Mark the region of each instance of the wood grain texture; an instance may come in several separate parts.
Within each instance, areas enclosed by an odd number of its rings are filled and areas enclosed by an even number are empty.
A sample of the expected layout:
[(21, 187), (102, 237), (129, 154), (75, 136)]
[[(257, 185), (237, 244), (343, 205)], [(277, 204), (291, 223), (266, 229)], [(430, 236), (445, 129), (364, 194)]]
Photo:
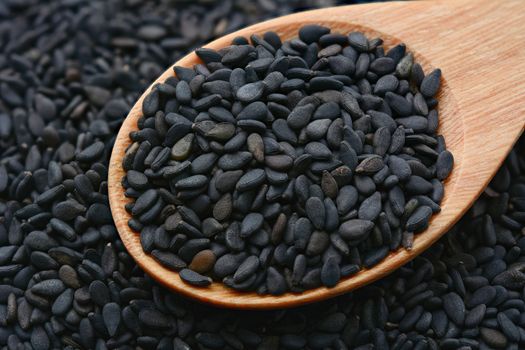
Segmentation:
[[(453, 0), (443, 1), (398, 2), (348, 6), (311, 11), (290, 15), (254, 25), (214, 41), (206, 46), (216, 49), (229, 45), (236, 35), (247, 36), (273, 30), (285, 38), (295, 37), (300, 26), (311, 23), (329, 26), (335, 32), (363, 31), (370, 37), (382, 37), (387, 48), (403, 41), (428, 73), (434, 66), (443, 70), (443, 84), (439, 95), (440, 133), (445, 136), (447, 146), (455, 156), (455, 167), (445, 186), (445, 194), (441, 212), (433, 217), (429, 229), (415, 237), (413, 249), (409, 251), (402, 249), (392, 253), (379, 264), (342, 281), (334, 288), (318, 288), (298, 294), (289, 293), (281, 296), (260, 296), (254, 293), (239, 293), (215, 282), (208, 288), (192, 287), (182, 282), (177, 273), (163, 267), (141, 249), (138, 234), (130, 230), (127, 223), (130, 217), (123, 207), (127, 202), (121, 182), (124, 172), (121, 165), (123, 156), (130, 143), (129, 132), (136, 129), (143, 99), (151, 86), (137, 102), (124, 122), (117, 137), (110, 162), (109, 179), (109, 193), (111, 209), (116, 226), (123, 242), (140, 267), (165, 286), (191, 298), (218, 306), (243, 309), (269, 309), (295, 306), (336, 296), (367, 284), (386, 275), (415, 257), (433, 244), (462, 216), (488, 183), (523, 130), (525, 120), (525, 0), (492, 1)], [(190, 67), (200, 60), (192, 52), (175, 64)], [(174, 74), (171, 66), (155, 82), (161, 82)]]

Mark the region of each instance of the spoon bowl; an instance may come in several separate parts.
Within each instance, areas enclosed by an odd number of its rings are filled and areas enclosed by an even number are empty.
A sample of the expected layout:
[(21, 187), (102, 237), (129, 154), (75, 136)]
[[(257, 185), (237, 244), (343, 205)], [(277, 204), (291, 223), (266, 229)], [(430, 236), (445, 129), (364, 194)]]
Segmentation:
[[(242, 309), (272, 309), (296, 306), (336, 296), (368, 284), (388, 274), (420, 254), (435, 242), (463, 215), (489, 182), (522, 132), (525, 122), (525, 51), (522, 46), (525, 41), (525, 3), (518, 0), (499, 3), (487, 0), (477, 1), (398, 2), (348, 6), (303, 12), (260, 23), (217, 39), (205, 46), (216, 50), (229, 45), (234, 37), (276, 31), (284, 40), (296, 37), (300, 27), (307, 24), (320, 24), (331, 28), (333, 32), (347, 33), (361, 30), (368, 38), (382, 37), (386, 49), (403, 42), (427, 72), (438, 66), (443, 72), (441, 89), (438, 96), (440, 121), (439, 133), (443, 135), (455, 159), (454, 169), (445, 183), (445, 196), (441, 204), (441, 212), (433, 216), (427, 230), (415, 236), (411, 251), (401, 248), (391, 253), (377, 265), (342, 280), (333, 288), (320, 287), (299, 293), (287, 293), (279, 296), (259, 295), (254, 292), (238, 292), (217, 281), (208, 287), (200, 288), (184, 283), (176, 272), (164, 267), (142, 250), (138, 234), (129, 228), (128, 221), (131, 217), (124, 207), (129, 200), (125, 195), (121, 180), (125, 173), (121, 162), (130, 143), (129, 133), (138, 129), (137, 122), (142, 114), (142, 102), (153, 86), (174, 75), (173, 67), (168, 68), (144, 93), (130, 111), (117, 136), (111, 157), (108, 181), (109, 198), (114, 221), (123, 243), (141, 268), (166, 287), (191, 298), (217, 306)], [(201, 62), (194, 52), (177, 61), (175, 65), (189, 67)]]

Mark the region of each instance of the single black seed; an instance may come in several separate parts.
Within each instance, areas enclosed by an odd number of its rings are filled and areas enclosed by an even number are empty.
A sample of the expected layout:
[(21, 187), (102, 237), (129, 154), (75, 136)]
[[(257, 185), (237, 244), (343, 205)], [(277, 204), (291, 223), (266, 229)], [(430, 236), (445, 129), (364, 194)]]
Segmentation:
[(481, 322), (483, 319), (485, 315), (486, 309), (487, 308), (485, 304), (480, 304), (469, 311), (466, 316), (464, 325), (468, 328), (472, 328), (478, 326)]
[(339, 215), (343, 215), (347, 213), (354, 207), (358, 200), (358, 193), (356, 189), (352, 185), (348, 185), (341, 188), (336, 199), (336, 203), (338, 210)]
[(301, 250), (305, 249), (310, 239), (313, 230), (311, 222), (308, 218), (302, 217), (297, 220), (293, 228), (293, 235), (294, 243), (295, 247)]
[(56, 218), (52, 218), (49, 222), (50, 227), (59, 234), (61, 235), (65, 238), (71, 241), (75, 240), (77, 236), (75, 230), (69, 225), (63, 221)]
[(241, 229), (240, 233), (241, 237), (247, 237), (251, 235), (263, 225), (264, 218), (263, 217), (260, 213), (250, 213), (244, 218), (241, 225)]
[(315, 197), (311, 197), (306, 201), (305, 208), (307, 214), (310, 220), (314, 226), (318, 229), (323, 229), (325, 221), (325, 210), (323, 202), (319, 198)]
[(411, 74), (414, 61), (413, 53), (409, 53), (404, 56), (404, 57), (400, 59), (396, 66), (395, 73), (399, 78), (405, 78), (403, 79), (409, 78), (410, 74)]
[(437, 158), (436, 165), (436, 175), (439, 180), (443, 180), (447, 178), (450, 173), (452, 169), (454, 160), (453, 161), (453, 156), (449, 151), (445, 150), (446, 151), (441, 152)]
[(256, 188), (260, 186), (264, 182), (266, 178), (266, 172), (262, 169), (254, 169), (249, 171), (242, 176), (239, 180), (236, 185), (236, 189), (239, 191), (248, 191)]
[(163, 313), (153, 308), (144, 308), (138, 312), (138, 320), (143, 324), (149, 327), (156, 329), (165, 329), (171, 327), (171, 322), (169, 318)]
[(331, 198), (334, 199), (336, 198), (339, 191), (337, 182), (331, 174), (331, 173), (327, 171), (323, 171), (322, 176), (321, 183), (321, 187), (323, 191), (326, 196)]
[(113, 302), (107, 304), (103, 306), (102, 311), (103, 320), (108, 333), (111, 336), (115, 335), (120, 325), (121, 319), (121, 309), (119, 305)]
[(370, 233), (374, 226), (373, 222), (367, 220), (357, 219), (353, 219), (345, 222), (341, 225), (339, 229), (339, 233), (344, 239), (349, 240), (360, 240)]
[(514, 269), (510, 269), (501, 272), (494, 277), (493, 282), (495, 284), (500, 285), (504, 287), (512, 290), (516, 290), (522, 288), (525, 284), (525, 274), (518, 270)]
[(330, 32), (329, 28), (317, 25), (304, 25), (299, 31), (299, 38), (303, 41), (308, 44), (318, 41), (322, 36)]
[(381, 196), (379, 192), (376, 192), (364, 200), (361, 204), (358, 210), (358, 218), (363, 220), (374, 221), (378, 216), (381, 211), (382, 207), (381, 200)]
[(465, 318), (465, 306), (461, 298), (457, 293), (452, 292), (443, 296), (443, 307), (445, 312), (456, 325), (462, 326)]
[(50, 279), (38, 283), (34, 285), (31, 289), (32, 292), (45, 296), (55, 296), (59, 294), (64, 291), (65, 287), (62, 281), (58, 279)]
[(222, 221), (226, 219), (231, 215), (232, 209), (232, 199), (230, 194), (225, 194), (217, 201), (213, 209), (213, 214), (214, 218), (220, 221)]
[(330, 243), (329, 237), (327, 233), (323, 231), (314, 231), (310, 237), (309, 241), (306, 248), (306, 254), (309, 256), (314, 256), (322, 254), (328, 247)]
[(109, 291), (107, 287), (102, 281), (96, 280), (90, 284), (89, 288), (89, 292), (92, 300), (98, 305), (102, 307), (106, 304), (110, 302), (110, 298)]
[(260, 262), (259, 261), (258, 257), (254, 256), (250, 256), (240, 265), (233, 276), (234, 282), (239, 283), (244, 281), (250, 277), (256, 272), (259, 267)]
[(284, 293), (286, 290), (286, 282), (284, 278), (275, 268), (271, 267), (268, 268), (266, 284), (269, 293), (273, 295), (278, 295)]
[(285, 120), (280, 119), (278, 119), (272, 123), (272, 129), (275, 135), (279, 141), (285, 141), (294, 144), (297, 142), (297, 136), (295, 133), (288, 125)]
[(260, 82), (256, 82), (254, 83), (250, 83), (240, 87), (235, 96), (242, 102), (247, 103), (253, 102), (261, 98), (264, 92), (264, 85)]
[(405, 190), (410, 193), (415, 194), (424, 194), (428, 193), (433, 190), (432, 184), (423, 178), (419, 176), (415, 175), (411, 175), (405, 185)]
[(153, 250), (152, 253), (153, 256), (158, 262), (167, 267), (178, 271), (179, 270), (185, 267), (186, 267), (186, 263), (180, 258), (176, 255), (172, 253), (168, 252), (165, 252), (157, 250)]
[(424, 205), (417, 208), (413, 213), (407, 220), (406, 229), (412, 232), (416, 232), (420, 231), (424, 229), (428, 226), (428, 222), (432, 214), (432, 209), (429, 207)]
[(321, 279), (323, 284), (328, 287), (333, 287), (339, 282), (340, 278), (340, 270), (338, 262), (335, 258), (328, 258), (323, 265), (321, 271)]
[(211, 278), (202, 275), (196, 272), (189, 269), (182, 269), (179, 273), (179, 275), (184, 282), (197, 286), (204, 287), (202, 286), (207, 286), (211, 284)]
[(481, 327), (480, 330), (481, 339), (483, 339), (488, 346), (498, 349), (506, 347), (508, 342), (504, 334), (499, 331), (498, 330), (489, 328)]
[(378, 156), (370, 156), (361, 161), (357, 166), (355, 170), (356, 174), (367, 174), (367, 175), (376, 173), (377, 172), (381, 169), (383, 168), (384, 164), (382, 157)]
[(35, 327), (31, 335), (31, 346), (36, 350), (45, 350), (50, 348), (50, 341), (48, 336), (44, 328), (42, 327)]
[(189, 84), (184, 80), (180, 80), (177, 84), (175, 88), (175, 92), (177, 100), (183, 104), (187, 104), (191, 102), (192, 97), (192, 93)]
[(396, 67), (396, 63), (392, 58), (388, 57), (379, 57), (377, 58), (371, 62), (370, 67), (371, 70), (379, 75), (388, 76), (385, 74), (392, 73)]
[(357, 50), (361, 52), (365, 52), (368, 51), (369, 47), (369, 43), (367, 38), (360, 32), (353, 32), (351, 33), (350, 33), (348, 38), (349, 42), (350, 45)]
[(92, 144), (76, 155), (76, 159), (80, 162), (91, 162), (96, 160), (101, 157), (105, 147), (104, 143), (100, 142), (95, 142), (97, 143)]
[(315, 105), (311, 104), (304, 105), (298, 106), (291, 111), (287, 118), (287, 122), (289, 126), (293, 129), (300, 129), (304, 127), (309, 123), (315, 109)]
[(426, 97), (433, 97), (438, 91), (440, 87), (441, 79), (441, 71), (440, 69), (436, 69), (429, 74), (425, 76), (421, 83), (420, 90), (422, 94)]

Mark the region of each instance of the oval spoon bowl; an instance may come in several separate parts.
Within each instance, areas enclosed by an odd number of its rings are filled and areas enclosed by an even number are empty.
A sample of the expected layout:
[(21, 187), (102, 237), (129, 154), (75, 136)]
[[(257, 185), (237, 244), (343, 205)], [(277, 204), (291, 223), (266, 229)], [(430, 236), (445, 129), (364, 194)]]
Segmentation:
[[(428, 2), (373, 4), (323, 9), (294, 14), (257, 24), (220, 38), (205, 46), (216, 50), (229, 45), (234, 37), (275, 31), (284, 39), (296, 38), (299, 27), (308, 24), (320, 24), (331, 28), (333, 32), (347, 33), (361, 30), (368, 38), (382, 37), (385, 49), (404, 42), (427, 73), (436, 66), (443, 70), (442, 86), (438, 97), (440, 122), (439, 133), (443, 135), (455, 159), (454, 169), (445, 183), (445, 196), (441, 204), (441, 212), (433, 216), (428, 229), (415, 236), (412, 250), (400, 249), (392, 252), (378, 264), (369, 269), (364, 269), (352, 276), (343, 279), (333, 288), (320, 287), (299, 293), (288, 293), (276, 296), (236, 291), (219, 282), (212, 283), (209, 287), (202, 288), (183, 283), (177, 272), (164, 267), (142, 250), (138, 233), (129, 228), (128, 221), (131, 217), (124, 207), (131, 200), (125, 196), (121, 181), (125, 173), (121, 162), (130, 143), (129, 132), (138, 130), (137, 121), (142, 115), (142, 102), (153, 86), (174, 75), (173, 67), (168, 68), (144, 93), (134, 105), (118, 133), (111, 156), (108, 183), (109, 198), (114, 221), (124, 245), (142, 269), (166, 287), (191, 298), (217, 306), (242, 309), (272, 309), (296, 306), (336, 296), (368, 284), (390, 273), (423, 252), (435, 242), (462, 216), (488, 183), (523, 130), (525, 119), (525, 107), (518, 104), (520, 87), (524, 86), (525, 72), (525, 56), (516, 39), (503, 48), (495, 48), (491, 53), (494, 62), (505, 57), (515, 63), (514, 74), (490, 71), (484, 72), (485, 77), (475, 74), (465, 74), (464, 70), (481, 63), (480, 58), (461, 55), (461, 47), (452, 45), (463, 37), (473, 45), (487, 39), (487, 33), (480, 33), (475, 22), (460, 21), (455, 14), (484, 10), (477, 15), (498, 15), (512, 22), (512, 17), (516, 18), (516, 31), (505, 28), (507, 37), (518, 36), (525, 31), (514, 11), (520, 7), (518, 1), (509, 3), (514, 6), (493, 6), (486, 0), (480, 2)], [(201, 62), (193, 51), (173, 65), (189, 67)], [(461, 25), (464, 33), (453, 31), (445, 33), (443, 28), (452, 28)], [(509, 58), (509, 53), (514, 50), (522, 52)], [(515, 109), (501, 108), (502, 104), (513, 105)], [(419, 17), (410, 14), (419, 13)]]

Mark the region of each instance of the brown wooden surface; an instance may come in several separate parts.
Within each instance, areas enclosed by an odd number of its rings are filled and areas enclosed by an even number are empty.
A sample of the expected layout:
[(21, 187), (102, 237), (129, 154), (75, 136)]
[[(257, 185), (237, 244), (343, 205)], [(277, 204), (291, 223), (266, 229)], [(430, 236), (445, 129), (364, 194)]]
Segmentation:
[[(523, 130), (525, 119), (525, 0), (459, 0), (443, 1), (399, 2), (346, 6), (299, 13), (260, 23), (214, 41), (206, 46), (216, 49), (229, 45), (234, 37), (240, 35), (260, 34), (273, 29), (285, 38), (295, 37), (300, 26), (311, 23), (321, 24), (331, 27), (333, 32), (347, 33), (354, 30), (364, 31), (369, 37), (382, 37), (387, 48), (403, 41), (428, 73), (435, 66), (443, 70), (443, 83), (439, 98), (440, 131), (445, 137), (447, 146), (455, 156), (455, 167), (445, 186), (445, 193), (441, 213), (434, 216), (428, 230), (416, 236), (412, 251), (401, 249), (391, 254), (376, 266), (343, 280), (334, 288), (318, 288), (298, 294), (287, 293), (281, 296), (260, 296), (254, 293), (240, 293), (214, 282), (209, 288), (193, 287), (182, 282), (177, 273), (162, 266), (142, 250), (138, 235), (129, 229), (127, 222), (130, 217), (123, 207), (127, 201), (120, 182), (125, 173), (120, 165), (126, 148), (130, 143), (129, 132), (136, 129), (144, 95), (138, 100), (121, 127), (111, 157), (109, 175), (109, 197), (114, 220), (123, 242), (140, 267), (165, 286), (177, 292), (201, 301), (219, 306), (244, 309), (267, 309), (295, 306), (336, 296), (381, 278), (407, 262), (428, 248), (460, 218), (488, 183)], [(183, 66), (191, 66), (200, 61), (192, 52), (175, 64)], [(171, 66), (155, 82), (161, 82), (174, 74)]]

